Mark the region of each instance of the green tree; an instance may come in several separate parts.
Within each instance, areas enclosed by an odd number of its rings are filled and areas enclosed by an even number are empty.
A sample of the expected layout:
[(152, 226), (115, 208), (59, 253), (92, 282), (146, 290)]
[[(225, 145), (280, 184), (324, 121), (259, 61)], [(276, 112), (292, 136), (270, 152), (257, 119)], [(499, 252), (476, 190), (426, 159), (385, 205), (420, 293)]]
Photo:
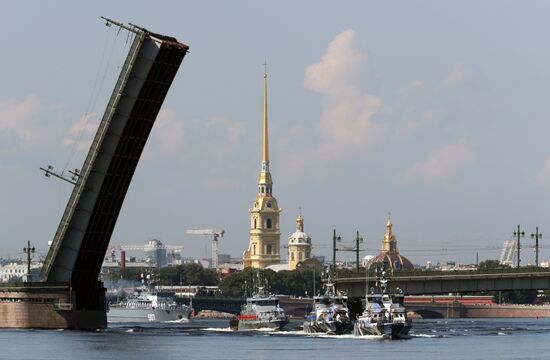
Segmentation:
[(240, 297), (244, 296), (245, 290), (246, 285), (250, 286), (253, 277), (255, 273), (253, 269), (247, 268), (243, 271), (230, 274), (224, 279), (222, 281), (219, 286), (221, 291), (225, 296), (229, 296)]
[(150, 275), (154, 276), (158, 284), (163, 285), (179, 285), (177, 284), (188, 285), (213, 286), (219, 283), (215, 270), (209, 269), (205, 269), (199, 264), (192, 263), (176, 266), (166, 267), (158, 269), (146, 268), (127, 268), (118, 275), (113, 275), (109, 277), (112, 280), (123, 279), (133, 281), (141, 281), (142, 276)]
[(214, 269), (204, 269), (201, 264), (192, 263), (171, 267), (161, 268), (159, 272), (160, 274), (160, 280), (162, 284), (171, 285), (178, 285), (176, 284), (189, 285), (212, 286), (218, 284), (217, 275)]
[(120, 271), (119, 278), (122, 279), (127, 280), (140, 281), (141, 279), (141, 274), (146, 274), (148, 270), (147, 268), (127, 268), (123, 271)]
[[(284, 271), (276, 272), (268, 269), (266, 270), (261, 270), (261, 276), (264, 278), (269, 291), (273, 293), (298, 296), (312, 295), (313, 291), (313, 271), (308, 269), (303, 269), (291, 271)], [(253, 284), (256, 280), (258, 270), (247, 268), (243, 272), (231, 274), (224, 279), (220, 285), (223, 294), (227, 296), (244, 296), (246, 288), (249, 294)], [(315, 273), (315, 286), (318, 292), (320, 291), (321, 281), (320, 274)]]
[(478, 270), (480, 271), (484, 271), (500, 269), (505, 269), (510, 268), (510, 266), (501, 264), (498, 260), (487, 260), (480, 262), (478, 265)]
[[(502, 291), (500, 295), (501, 300), (503, 303), (522, 304), (530, 304), (534, 303), (534, 302), (537, 297), (537, 290), (517, 290), (515, 291)], [(496, 297), (495, 295), (494, 298), (498, 298), (498, 292)]]

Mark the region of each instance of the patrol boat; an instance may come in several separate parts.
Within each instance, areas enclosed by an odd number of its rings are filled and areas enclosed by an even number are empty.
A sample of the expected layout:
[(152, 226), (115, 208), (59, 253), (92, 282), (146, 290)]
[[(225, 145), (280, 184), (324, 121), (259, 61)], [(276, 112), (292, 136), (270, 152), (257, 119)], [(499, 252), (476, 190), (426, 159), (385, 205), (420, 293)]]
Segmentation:
[(283, 308), (280, 307), (278, 297), (267, 292), (265, 286), (258, 286), (261, 282), (260, 275), (258, 272), (258, 280), (256, 290), (252, 296), (246, 298), (246, 304), (242, 305), (240, 314), (236, 317), (237, 325), (234, 321), (230, 323), (230, 326), (240, 331), (245, 330), (268, 329), (277, 330), (281, 330), (289, 323), (289, 318), (285, 314)]
[(351, 321), (347, 305), (347, 296), (341, 293), (337, 293), (333, 284), (329, 276), (325, 286), (325, 295), (314, 296), (314, 309), (309, 315), (304, 322), (303, 329), (304, 333), (324, 333), (332, 335), (338, 335), (351, 333), (353, 329), (353, 324)]
[(108, 322), (168, 322), (166, 321), (188, 322), (192, 311), (190, 307), (176, 302), (175, 293), (171, 292), (161, 292), (146, 288), (142, 288), (137, 290), (134, 294), (119, 302), (109, 305), (107, 316)]
[(359, 336), (373, 335), (382, 336), (385, 338), (398, 339), (408, 338), (412, 323), (407, 319), (406, 312), (404, 305), (404, 294), (398, 287), (394, 293), (389, 291), (389, 281), (384, 270), (379, 278), (377, 278), (376, 285), (372, 292), (365, 297), (365, 311), (359, 316), (354, 325), (354, 335)]

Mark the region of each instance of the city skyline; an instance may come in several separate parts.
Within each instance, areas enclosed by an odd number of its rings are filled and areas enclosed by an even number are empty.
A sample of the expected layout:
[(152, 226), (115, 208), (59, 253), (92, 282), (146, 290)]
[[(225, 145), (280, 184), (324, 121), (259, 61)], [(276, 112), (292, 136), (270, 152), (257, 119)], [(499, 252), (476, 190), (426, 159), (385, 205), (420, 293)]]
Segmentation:
[[(141, 244), (154, 237), (165, 243), (184, 246), (183, 256), (203, 257), (210, 240), (186, 235), (185, 229), (224, 228), (227, 236), (220, 240), (220, 252), (240, 256), (248, 243), (250, 199), (255, 195), (262, 124), (262, 64), (267, 58), (270, 76), (270, 154), (281, 215), (281, 244), (293, 233), (300, 206), (313, 242), (312, 254), (329, 256), (333, 229), (351, 243), (357, 229), (365, 239), (370, 255), (379, 253), (388, 211), (392, 212), (400, 252), (416, 264), (450, 260), (474, 263), (476, 258), (498, 259), (502, 246), (519, 224), (526, 233), (523, 244), (534, 245), (529, 236), (536, 226), (545, 234), (550, 197), (550, 150), (544, 136), (550, 129), (547, 119), (550, 46), (542, 40), (550, 28), (544, 17), (550, 5), (537, 2), (528, 7), (513, 2), (376, 4), (350, 1), (339, 6), (321, 2), (267, 4), (242, 1), (235, 7), (220, 2), (213, 13), (208, 5), (170, 3), (175, 11), (162, 15), (146, 2), (77, 4), (68, 2), (5, 4), (1, 17), (7, 52), (1, 60), (3, 85), (0, 89), (0, 156), (4, 174), (0, 181), (3, 253), (16, 255), (28, 240), (42, 252), (52, 239), (71, 189), (70, 185), (44, 178), (37, 168), (52, 164), (57, 170), (79, 168), (114, 83), (127, 42), (126, 34), (102, 25), (101, 15), (171, 34), (190, 46), (190, 54), (184, 61), (152, 132), (120, 215), (111, 245)], [(527, 248), (522, 251), (522, 265), (534, 260), (534, 252)], [(550, 253), (541, 239), (540, 261), (548, 260)], [(393, 14), (380, 20), (377, 14)]]

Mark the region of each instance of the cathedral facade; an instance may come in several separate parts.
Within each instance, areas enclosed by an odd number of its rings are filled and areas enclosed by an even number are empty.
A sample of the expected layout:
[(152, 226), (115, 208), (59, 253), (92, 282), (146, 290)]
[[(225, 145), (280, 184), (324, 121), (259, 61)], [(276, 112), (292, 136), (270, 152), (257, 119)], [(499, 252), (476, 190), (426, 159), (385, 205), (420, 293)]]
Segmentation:
[(268, 124), (267, 117), (267, 72), (264, 72), (264, 102), (263, 117), (262, 148), (261, 169), (258, 182), (258, 192), (251, 209), (249, 209), (250, 215), (250, 239), (248, 249), (243, 252), (243, 264), (244, 268), (264, 268), (270, 265), (281, 263), (280, 254), (280, 230), (279, 215), (281, 211), (278, 206), (277, 201), (272, 192), (273, 188), (273, 183), (269, 168)]

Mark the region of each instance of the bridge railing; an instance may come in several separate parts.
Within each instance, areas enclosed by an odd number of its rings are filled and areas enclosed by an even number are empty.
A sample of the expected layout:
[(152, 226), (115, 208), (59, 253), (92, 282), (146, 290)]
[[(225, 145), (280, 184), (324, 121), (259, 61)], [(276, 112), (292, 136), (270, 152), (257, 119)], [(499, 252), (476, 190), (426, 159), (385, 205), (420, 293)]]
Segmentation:
[[(502, 268), (488, 269), (466, 270), (458, 270), (438, 271), (421, 269), (407, 270), (402, 270), (389, 272), (390, 276), (394, 278), (429, 277), (435, 277), (440, 276), (449, 277), (455, 275), (460, 276), (480, 275), (513, 274), (550, 273), (550, 268), (545, 268), (530, 266), (517, 268)], [(365, 279), (365, 271), (360, 271), (349, 270), (345, 271), (339, 271), (337, 279), (343, 279), (356, 278)], [(377, 273), (371, 269), (369, 271), (369, 278), (373, 280), (375, 279)]]
[[(530, 267), (516, 269), (495, 269), (476, 271), (403, 271), (395, 272), (391, 277), (393, 286), (400, 288), (406, 295), (457, 293), (477, 293), (485, 291), (532, 290), (550, 289), (550, 269)], [(348, 272), (343, 276), (338, 277), (335, 282), (338, 289), (345, 292), (350, 296), (364, 296), (365, 290), (365, 272)], [(375, 272), (369, 272), (369, 283), (373, 284), (375, 280)]]
[(71, 286), (69, 282), (54, 282), (48, 283), (42, 282), (36, 281), (38, 282), (14, 282), (0, 283), (0, 290), (6, 291), (6, 289), (15, 290), (13, 289), (23, 288), (26, 290), (35, 288), (38, 289), (46, 288), (49, 289), (67, 289)]

